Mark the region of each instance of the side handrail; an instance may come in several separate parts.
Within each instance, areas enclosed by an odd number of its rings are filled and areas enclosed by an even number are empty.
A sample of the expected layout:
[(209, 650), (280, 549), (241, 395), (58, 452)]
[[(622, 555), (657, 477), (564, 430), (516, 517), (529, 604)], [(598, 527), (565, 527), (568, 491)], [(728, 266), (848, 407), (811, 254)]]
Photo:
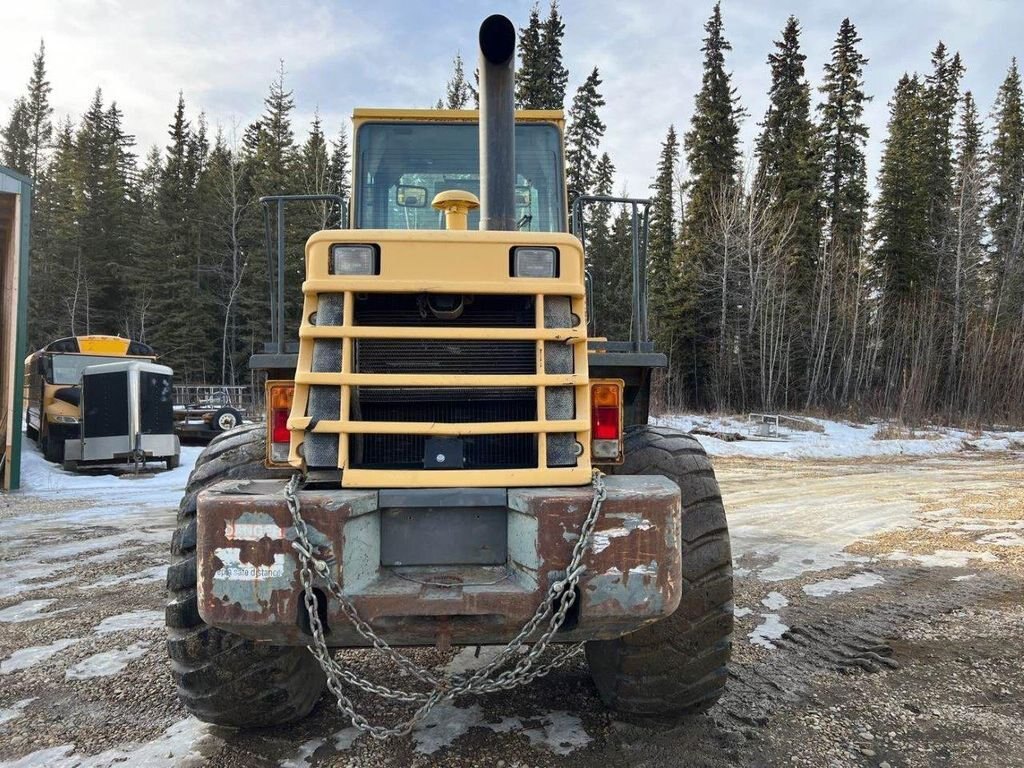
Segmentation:
[[(585, 207), (594, 204), (625, 205), (631, 207), (631, 267), (632, 297), (630, 343), (634, 351), (642, 351), (642, 347), (649, 344), (648, 294), (647, 285), (647, 251), (649, 232), (650, 199), (595, 195), (581, 195), (574, 200), (571, 213), (571, 232), (579, 238), (586, 254)], [(596, 309), (592, 296), (593, 285), (591, 280), (588, 291), (589, 328), (596, 335)]]

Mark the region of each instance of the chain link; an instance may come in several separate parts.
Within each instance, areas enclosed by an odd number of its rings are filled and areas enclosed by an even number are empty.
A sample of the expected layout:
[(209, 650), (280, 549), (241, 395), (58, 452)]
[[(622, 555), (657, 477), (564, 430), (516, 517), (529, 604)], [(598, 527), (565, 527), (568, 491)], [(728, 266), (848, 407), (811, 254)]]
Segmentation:
[[(577, 643), (561, 651), (545, 664), (534, 665), (560, 628), (576, 599), (576, 586), (585, 569), (583, 558), (591, 543), (592, 533), (607, 493), (601, 471), (593, 470), (594, 494), (590, 510), (584, 521), (563, 578), (553, 583), (533, 615), (498, 655), (483, 666), (466, 674), (440, 675), (416, 663), (390, 646), (359, 614), (354, 604), (331, 573), (332, 556), (325, 559), (317, 557), (301, 512), (301, 504), (298, 493), (303, 481), (301, 474), (294, 474), (285, 487), (285, 497), (294, 524), (295, 538), (292, 544), (300, 559), (300, 578), (313, 641), (308, 647), (324, 671), (329, 689), (336, 697), (339, 710), (358, 728), (379, 739), (409, 734), (437, 704), (463, 694), (481, 694), (510, 689), (541, 677), (583, 652), (583, 643)], [(331, 655), (317, 606), (317, 597), (314, 591), (314, 575), (323, 582), (361, 638), (404, 671), (427, 686), (428, 691), (408, 691), (377, 684), (342, 665)], [(357, 711), (345, 691), (344, 684), (389, 700), (419, 705), (411, 717), (393, 726), (373, 725)], [(546, 620), (547, 626), (535, 640), (529, 641)], [(529, 642), (529, 648), (524, 654), (519, 650)], [(497, 671), (514, 660), (510, 668)]]

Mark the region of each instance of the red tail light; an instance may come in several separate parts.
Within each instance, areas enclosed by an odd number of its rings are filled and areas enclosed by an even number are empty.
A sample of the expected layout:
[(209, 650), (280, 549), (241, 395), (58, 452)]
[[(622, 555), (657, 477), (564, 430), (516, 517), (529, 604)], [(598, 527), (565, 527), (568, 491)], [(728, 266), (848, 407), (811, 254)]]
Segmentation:
[(290, 433), (287, 424), (290, 413), (294, 391), (294, 384), (290, 382), (268, 383), (267, 388), (267, 397), (268, 407), (267, 412), (269, 441), (268, 450), (268, 458), (271, 463), (278, 464), (287, 463), (290, 444)]
[(594, 407), (592, 418), (593, 435), (594, 439), (603, 440), (617, 440), (620, 434), (619, 411), (618, 407)]
[(285, 443), (290, 441), (290, 434), (287, 425), (287, 421), (289, 413), (288, 409), (278, 408), (273, 410), (273, 420), (272, 441), (276, 443)]
[(623, 381), (609, 381), (593, 382), (591, 388), (592, 424), (592, 437), (591, 452), (596, 463), (616, 463), (622, 461), (622, 397)]

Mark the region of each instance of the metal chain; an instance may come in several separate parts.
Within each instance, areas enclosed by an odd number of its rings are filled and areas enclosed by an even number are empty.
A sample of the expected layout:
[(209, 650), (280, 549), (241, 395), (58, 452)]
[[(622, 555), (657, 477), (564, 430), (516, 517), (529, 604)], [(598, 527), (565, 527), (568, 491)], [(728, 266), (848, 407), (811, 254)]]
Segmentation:
[[(354, 604), (331, 573), (332, 555), (326, 559), (318, 558), (310, 541), (308, 527), (301, 515), (301, 504), (298, 493), (303, 481), (301, 474), (294, 474), (285, 487), (285, 498), (294, 523), (295, 539), (292, 544), (299, 557), (303, 599), (308, 615), (313, 642), (308, 648), (325, 672), (328, 687), (335, 696), (339, 710), (358, 728), (379, 739), (408, 734), (438, 704), (459, 695), (488, 693), (513, 688), (543, 676), (581, 653), (584, 644), (579, 643), (559, 652), (551, 661), (535, 667), (535, 663), (561, 627), (576, 598), (576, 586), (585, 569), (583, 558), (591, 543), (592, 533), (607, 493), (601, 471), (593, 470), (594, 494), (590, 510), (584, 521), (563, 578), (553, 583), (532, 617), (496, 657), (470, 674), (438, 675), (416, 663), (390, 646), (359, 614)], [(314, 588), (314, 574), (321, 579), (340, 606), (343, 613), (363, 639), (413, 677), (429, 686), (429, 691), (405, 691), (378, 684), (341, 665), (331, 654), (320, 618)], [(409, 719), (390, 727), (370, 724), (356, 709), (342, 686), (346, 683), (355, 688), (397, 702), (420, 704)], [(548, 625), (524, 653), (519, 652), (546, 620)], [(496, 671), (514, 659), (516, 663), (508, 669)]]

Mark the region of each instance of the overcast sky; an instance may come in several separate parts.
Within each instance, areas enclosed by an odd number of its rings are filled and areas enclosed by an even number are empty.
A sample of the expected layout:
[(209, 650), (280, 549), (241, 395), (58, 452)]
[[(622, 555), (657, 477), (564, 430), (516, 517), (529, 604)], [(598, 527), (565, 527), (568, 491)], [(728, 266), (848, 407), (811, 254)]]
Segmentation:
[[(116, 100), (125, 114), (126, 129), (137, 136), (140, 156), (154, 143), (163, 147), (179, 89), (192, 116), (203, 110), (212, 126), (243, 127), (262, 111), (262, 100), (282, 58), (297, 107), (295, 130), (300, 142), (317, 107), (330, 134), (347, 124), (353, 106), (428, 107), (442, 94), (455, 51), (474, 61), (478, 23), (490, 12), (504, 12), (520, 27), (526, 23), (532, 0), (331, 2), (324, 0), (230, 2), (89, 0), (0, 1), (0, 73), (0, 108), (5, 121), (13, 99), (23, 93), (40, 38), (45, 40), (55, 116), (78, 118), (98, 85), (107, 101)], [(841, 18), (850, 15), (863, 39), (861, 50), (870, 60), (865, 73), (866, 91), (875, 97), (866, 114), (871, 131), (869, 171), (873, 181), (877, 171), (889, 95), (903, 71), (927, 71), (930, 53), (939, 39), (962, 54), (967, 68), (964, 87), (973, 91), (983, 114), (988, 114), (1012, 56), (1024, 57), (1024, 3), (1019, 0), (723, 0), (725, 33), (733, 48), (726, 61), (748, 115), (743, 126), (744, 151), (748, 153), (765, 109), (769, 74), (765, 59), (790, 13), (800, 18), (808, 74), (815, 88)], [(712, 0), (562, 0), (566, 28), (564, 51), (572, 93), (595, 64), (604, 78), (606, 136), (603, 146), (618, 168), (618, 187), (638, 196), (646, 193), (668, 125), (686, 130), (700, 80), (703, 25), (712, 8)]]

